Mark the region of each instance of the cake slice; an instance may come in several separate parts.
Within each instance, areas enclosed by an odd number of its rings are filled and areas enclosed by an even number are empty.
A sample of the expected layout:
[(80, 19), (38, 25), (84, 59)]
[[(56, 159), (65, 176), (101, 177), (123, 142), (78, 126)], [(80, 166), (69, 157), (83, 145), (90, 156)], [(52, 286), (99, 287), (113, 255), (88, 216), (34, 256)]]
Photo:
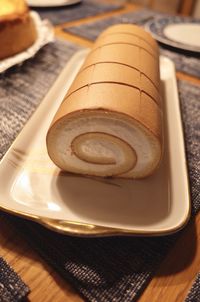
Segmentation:
[(0, 60), (7, 58), (23, 51), (32, 45), (35, 41), (37, 37), (37, 34), (34, 22), (30, 16), (29, 9), (27, 5), (24, 0), (1, 0), (0, 5), (0, 39), (1, 43), (0, 52)]

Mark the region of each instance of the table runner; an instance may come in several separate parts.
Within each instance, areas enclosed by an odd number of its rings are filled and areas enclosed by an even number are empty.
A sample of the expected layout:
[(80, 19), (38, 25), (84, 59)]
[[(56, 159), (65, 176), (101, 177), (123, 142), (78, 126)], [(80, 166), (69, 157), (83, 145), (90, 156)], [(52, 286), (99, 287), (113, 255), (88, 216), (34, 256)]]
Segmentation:
[(121, 8), (121, 5), (116, 3), (106, 3), (106, 1), (88, 0), (83, 0), (83, 2), (76, 4), (68, 6), (45, 8), (34, 8), (40, 15), (42, 18), (46, 18), (50, 20), (54, 25), (56, 25), (81, 19), (84, 18), (94, 16)]
[[(77, 289), (86, 300), (99, 302), (108, 301), (117, 301), (124, 302), (135, 301), (154, 273), (170, 248), (179, 236), (180, 232), (175, 235), (153, 238), (116, 237), (112, 238), (76, 238), (57, 234), (29, 221), (9, 216), (12, 221), (35, 249), (67, 280)], [(56, 43), (47, 46), (40, 51), (34, 59), (28, 61), (21, 66), (14, 68), (0, 77), (0, 156), (2, 157), (24, 124), (41, 100), (58, 75), (64, 64), (79, 47), (69, 42), (56, 41)], [(200, 125), (200, 104), (199, 100), (200, 86), (190, 84), (184, 81), (179, 81), (178, 85), (179, 89), (183, 119), (189, 171), (190, 177), (193, 215), (200, 209), (199, 181), (200, 167), (200, 157), (198, 143), (198, 133)]]
[(192, 286), (185, 300), (185, 302), (200, 302), (200, 273), (198, 273)]
[[(159, 13), (155, 11), (148, 9), (143, 9), (137, 11), (126, 13), (95, 21), (86, 23), (85, 24), (69, 27), (64, 28), (64, 31), (69, 32), (72, 34), (78, 35), (87, 39), (91, 40), (95, 40), (102, 31), (109, 26), (120, 23), (134, 23), (141, 26), (144, 26), (146, 22), (154, 18), (162, 16), (166, 16), (166, 14)], [(196, 77), (200, 77), (200, 59), (199, 54), (196, 55), (189, 52), (182, 51), (162, 44), (161, 50), (161, 54), (165, 55), (174, 61), (177, 70), (188, 74)]]
[(19, 302), (27, 296), (29, 292), (29, 288), (14, 271), (5, 260), (1, 257), (0, 258), (0, 302)]

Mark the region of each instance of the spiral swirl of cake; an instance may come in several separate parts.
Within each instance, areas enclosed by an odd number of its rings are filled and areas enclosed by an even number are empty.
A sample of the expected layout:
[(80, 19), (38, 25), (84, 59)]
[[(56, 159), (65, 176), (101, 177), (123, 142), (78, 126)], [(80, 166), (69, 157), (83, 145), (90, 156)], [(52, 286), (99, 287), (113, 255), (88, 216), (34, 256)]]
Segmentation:
[(111, 26), (99, 36), (67, 93), (54, 118), (47, 134), (47, 147), (49, 155), (56, 165), (63, 170), (75, 173), (95, 176), (129, 178), (141, 178), (152, 174), (160, 162), (162, 151), (162, 116), (160, 96), (159, 57), (158, 46), (152, 37), (142, 29), (134, 25), (124, 24)]

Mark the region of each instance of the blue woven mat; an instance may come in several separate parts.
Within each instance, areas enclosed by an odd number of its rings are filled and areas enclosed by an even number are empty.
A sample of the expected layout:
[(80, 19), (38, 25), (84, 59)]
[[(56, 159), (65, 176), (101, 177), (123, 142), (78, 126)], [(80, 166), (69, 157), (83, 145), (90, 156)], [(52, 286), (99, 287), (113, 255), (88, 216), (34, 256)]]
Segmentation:
[(200, 302), (200, 273), (198, 273), (192, 286), (185, 300), (185, 302)]
[(116, 4), (106, 3), (106, 1), (87, 0), (83, 0), (82, 2), (74, 5), (58, 7), (42, 8), (34, 8), (40, 15), (42, 18), (46, 18), (50, 20), (54, 25), (56, 25), (81, 19), (84, 18), (94, 16), (121, 8), (121, 5)]
[(0, 257), (0, 302), (19, 302), (23, 300), (28, 294), (29, 292), (29, 288), (14, 271), (4, 259)]

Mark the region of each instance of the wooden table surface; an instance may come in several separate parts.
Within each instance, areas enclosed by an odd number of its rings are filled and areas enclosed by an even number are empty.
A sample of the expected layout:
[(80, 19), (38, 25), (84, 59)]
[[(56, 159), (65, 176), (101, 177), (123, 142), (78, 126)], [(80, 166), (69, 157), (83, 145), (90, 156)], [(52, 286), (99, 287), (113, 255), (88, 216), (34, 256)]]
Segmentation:
[[(57, 274), (28, 244), (10, 222), (8, 222), (4, 216), (0, 214), (0, 253), (29, 286), (31, 290), (29, 297), (29, 301), (38, 302), (79, 302), (83, 300), (68, 283)], [(138, 300), (140, 302), (183, 302), (194, 280), (196, 273), (200, 271), (200, 212), (196, 217), (183, 232), (173, 248), (163, 262), (150, 283), (146, 288), (141, 296)], [(131, 4), (126, 4), (125, 7), (119, 10), (80, 20), (66, 23), (67, 26), (84, 23), (90, 20), (95, 20), (133, 10), (139, 8)], [(56, 35), (84, 46), (91, 46), (93, 42), (62, 32), (63, 25), (55, 27)], [(177, 73), (177, 77), (181, 79), (185, 79), (194, 83), (200, 83), (200, 79), (195, 78), (181, 73)]]

